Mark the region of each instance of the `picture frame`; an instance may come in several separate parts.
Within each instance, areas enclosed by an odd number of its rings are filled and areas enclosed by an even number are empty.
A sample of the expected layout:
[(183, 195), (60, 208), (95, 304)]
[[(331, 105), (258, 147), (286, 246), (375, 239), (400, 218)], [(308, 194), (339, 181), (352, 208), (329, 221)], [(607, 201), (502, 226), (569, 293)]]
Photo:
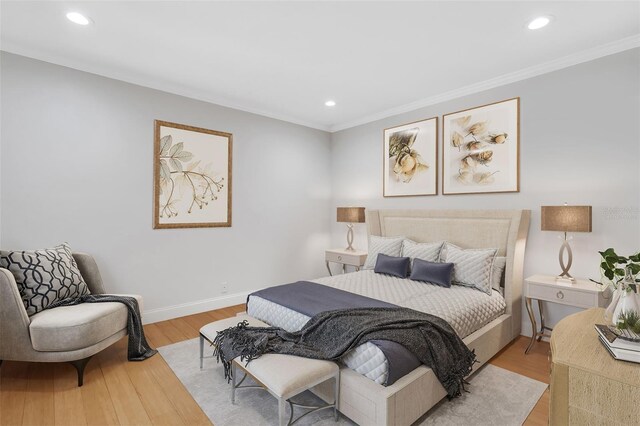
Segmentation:
[(520, 192), (520, 98), (516, 97), (443, 115), (442, 156), (442, 195)]
[(184, 228), (231, 227), (232, 221), (232, 157), (233, 135), (229, 133), (159, 120), (154, 121), (154, 184), (153, 229)]
[(429, 118), (383, 129), (383, 197), (389, 197), (438, 195), (438, 117)]

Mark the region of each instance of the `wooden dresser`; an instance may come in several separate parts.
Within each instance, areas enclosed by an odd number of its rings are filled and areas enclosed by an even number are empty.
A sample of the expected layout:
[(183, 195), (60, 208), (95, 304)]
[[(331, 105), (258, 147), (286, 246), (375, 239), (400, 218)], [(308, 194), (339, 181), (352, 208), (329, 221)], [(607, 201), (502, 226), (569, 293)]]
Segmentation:
[(631, 363), (614, 360), (600, 342), (593, 325), (597, 323), (604, 323), (604, 308), (594, 308), (566, 317), (557, 324), (551, 335), (551, 377), (550, 426), (577, 425), (604, 425), (623, 424), (636, 425), (640, 424), (640, 364)]

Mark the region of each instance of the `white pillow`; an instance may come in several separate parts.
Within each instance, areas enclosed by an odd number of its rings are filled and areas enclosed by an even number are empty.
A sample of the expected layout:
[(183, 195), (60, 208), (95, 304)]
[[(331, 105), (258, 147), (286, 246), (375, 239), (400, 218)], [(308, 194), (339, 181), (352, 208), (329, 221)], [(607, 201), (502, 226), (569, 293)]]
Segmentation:
[(458, 285), (472, 287), (491, 295), (492, 287), (491, 274), (494, 261), (497, 253), (497, 249), (463, 249), (453, 244), (446, 242), (443, 247), (440, 258), (441, 262), (454, 263), (454, 269), (452, 279), (452, 283)]
[(369, 236), (368, 253), (363, 269), (374, 269), (377, 259), (378, 254), (383, 254), (396, 257), (400, 256), (404, 237), (383, 237), (372, 235)]
[(444, 243), (443, 242), (431, 243), (419, 243), (408, 239), (404, 239), (402, 246), (401, 256), (406, 257), (410, 257), (412, 261), (416, 258), (431, 262), (439, 262), (440, 253)]
[(502, 283), (502, 278), (504, 275), (506, 267), (506, 257), (499, 256), (495, 258), (492, 269), (491, 274), (491, 284), (492, 288), (498, 291), (502, 294), (503, 293), (503, 289), (501, 285)]

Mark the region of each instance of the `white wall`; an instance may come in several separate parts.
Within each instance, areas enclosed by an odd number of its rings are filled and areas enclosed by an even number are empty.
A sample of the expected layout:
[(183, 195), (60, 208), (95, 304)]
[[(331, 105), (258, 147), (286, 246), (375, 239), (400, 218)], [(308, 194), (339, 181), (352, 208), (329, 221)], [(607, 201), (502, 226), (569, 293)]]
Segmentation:
[[(346, 229), (335, 221), (335, 206), (360, 205), (370, 208), (527, 208), (533, 212), (524, 274), (558, 273), (557, 254), (560, 242), (554, 233), (540, 232), (539, 207), (544, 204), (591, 204), (594, 208), (593, 234), (574, 234), (574, 276), (598, 277), (598, 250), (611, 246), (626, 254), (640, 249), (640, 78), (640, 48), (562, 70), (329, 135), (323, 132), (5, 53), (0, 57), (2, 118), (0, 158), (0, 235), (2, 248), (36, 248), (68, 241), (74, 249), (95, 254), (109, 291), (142, 293), (150, 321), (244, 301), (244, 294), (252, 289), (324, 275), (323, 249), (344, 246)], [(521, 193), (507, 194), (382, 198), (382, 128), (504, 99), (521, 97)], [(154, 119), (161, 119), (234, 133), (233, 228), (152, 231), (152, 156)], [(356, 247), (366, 248), (364, 225), (356, 225)], [(550, 305), (552, 323), (573, 310)], [(222, 294), (222, 282), (228, 282), (230, 298)], [(529, 331), (528, 320), (523, 320), (523, 334)]]
[[(327, 133), (154, 90), (2, 52), (1, 98), (2, 106), (1, 200), (0, 204), (2, 247), (10, 249), (47, 247), (67, 240), (74, 250), (91, 252), (96, 258), (109, 291), (143, 294), (149, 321), (244, 301), (243, 291), (324, 275), (323, 249), (327, 248), (330, 223), (330, 137)], [(233, 228), (152, 230), (152, 170), (154, 118), (233, 133)], [(166, 310), (173, 306), (222, 297), (223, 281), (236, 297), (214, 300), (203, 305)]]
[[(332, 139), (332, 182), (333, 206), (356, 205), (371, 208), (462, 208), (516, 208), (533, 210), (525, 263), (525, 277), (536, 273), (553, 274), (559, 273), (558, 252), (560, 242), (556, 233), (540, 231), (540, 205), (584, 204), (593, 206), (593, 233), (573, 235), (574, 264), (571, 270), (574, 276), (599, 278), (597, 251), (614, 246), (622, 255), (640, 251), (640, 105), (640, 49), (635, 49), (534, 78), (335, 133)], [(521, 98), (521, 189), (519, 193), (505, 194), (382, 198), (382, 129), (517, 96)], [(552, 324), (575, 309), (548, 304)], [(336, 247), (344, 244), (345, 227), (334, 222), (332, 242)], [(359, 225), (355, 246), (366, 248), (365, 225)], [(523, 318), (523, 334), (530, 333), (529, 318)]]

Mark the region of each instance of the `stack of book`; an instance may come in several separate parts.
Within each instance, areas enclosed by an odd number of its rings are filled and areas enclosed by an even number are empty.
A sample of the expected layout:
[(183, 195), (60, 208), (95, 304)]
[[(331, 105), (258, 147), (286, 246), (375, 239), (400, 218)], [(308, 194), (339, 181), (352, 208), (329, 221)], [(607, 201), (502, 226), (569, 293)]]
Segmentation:
[(612, 356), (614, 359), (640, 363), (640, 342), (627, 340), (622, 338), (612, 330), (608, 325), (596, 324), (595, 328), (598, 333), (600, 341)]

